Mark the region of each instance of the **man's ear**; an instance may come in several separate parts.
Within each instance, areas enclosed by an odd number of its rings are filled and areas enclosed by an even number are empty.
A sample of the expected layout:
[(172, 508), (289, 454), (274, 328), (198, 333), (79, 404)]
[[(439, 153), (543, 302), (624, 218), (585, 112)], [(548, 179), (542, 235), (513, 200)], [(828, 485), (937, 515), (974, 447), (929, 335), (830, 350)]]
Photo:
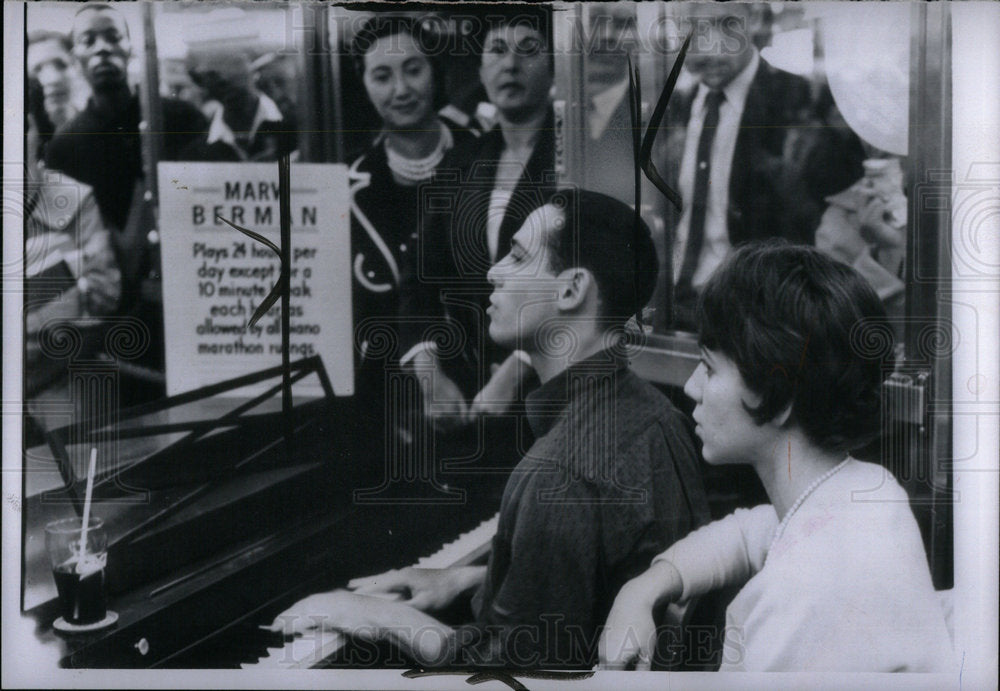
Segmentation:
[(579, 267), (572, 267), (561, 272), (557, 278), (560, 282), (557, 304), (558, 308), (563, 311), (577, 311), (587, 300), (590, 293), (596, 289), (596, 283), (592, 274), (589, 270)]

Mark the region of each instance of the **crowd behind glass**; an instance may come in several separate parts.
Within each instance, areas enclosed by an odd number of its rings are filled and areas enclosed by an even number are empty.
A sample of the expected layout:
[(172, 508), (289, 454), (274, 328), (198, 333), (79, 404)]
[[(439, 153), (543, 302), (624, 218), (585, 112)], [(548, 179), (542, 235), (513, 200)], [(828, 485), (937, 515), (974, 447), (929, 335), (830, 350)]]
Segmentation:
[[(333, 25), (341, 140), (350, 179), (352, 295), (358, 391), (382, 392), (386, 363), (363, 336), (371, 323), (389, 323), (393, 331), (392, 362), (434, 375), (421, 378), (422, 409), (440, 434), (517, 404), (540, 383), (529, 352), (517, 338), (482, 338), (482, 315), (498, 314), (490, 295), (513, 265), (532, 255), (522, 230), (564, 182), (560, 173), (628, 205), (635, 200), (628, 64), (630, 54), (662, 78), (676, 57), (681, 29), (658, 45), (650, 39), (650, 16), (631, 3), (609, 3), (577, 9), (582, 71), (577, 84), (556, 84), (557, 61), (572, 58), (553, 52), (557, 19), (546, 8), (456, 8), (431, 12), (337, 12)], [(160, 160), (223, 162), (302, 160), (305, 125), (318, 119), (306, 111), (302, 55), (262, 39), (262, 26), (282, 12), (246, 8), (191, 14), (201, 28), (182, 40), (182, 49), (158, 61), (158, 99), (141, 99), (129, 67), (141, 52), (125, 15), (111, 5), (68, 9), (66, 34), (32, 30), (28, 36), (28, 178), (33, 192), (26, 217), (27, 280), (62, 281), (60, 295), (30, 302), (26, 320), (26, 393), (34, 440), (49, 426), (45, 403), (65, 396), (66, 363), (46, 353), (44, 330), (60, 319), (77, 323), (91, 357), (99, 357), (101, 317), (128, 314), (146, 322), (153, 346), (130, 370), (136, 381), (129, 394), (137, 399), (162, 393), (162, 309), (155, 235), (148, 235), (142, 107), (158, 102), (163, 131)], [(778, 237), (854, 267), (875, 291), (888, 314), (902, 314), (906, 205), (899, 147), (853, 129), (820, 69), (822, 22), (795, 8), (734, 4), (673, 8), (659, 26), (692, 29), (693, 43), (653, 152), (655, 166), (683, 201), (679, 208), (646, 187), (642, 211), (658, 256), (647, 305), (634, 305), (638, 322), (660, 332), (702, 330), (702, 345), (712, 353), (734, 335), (723, 329), (707, 344), (698, 299), (709, 285), (717, 301), (740, 293), (731, 260), (739, 244)], [(758, 537), (775, 532), (776, 519), (747, 512), (669, 552), (615, 601), (601, 657), (612, 667), (649, 653), (614, 638), (614, 627), (644, 619), (644, 606), (672, 588), (674, 600), (691, 589), (677, 575), (701, 540), (710, 547), (742, 530)], [(704, 357), (684, 392), (703, 405), (702, 434), (727, 421), (707, 419), (710, 403), (734, 362)], [(429, 336), (428, 323), (445, 324), (466, 336), (456, 349)], [(794, 670), (802, 661), (794, 651), (802, 641), (788, 640), (774, 665)], [(802, 446), (815, 456), (842, 456), (844, 439)], [(428, 204), (435, 195), (451, 194), (455, 207)], [(585, 161), (585, 171), (566, 171), (566, 158)], [(877, 667), (885, 661), (876, 645), (868, 662)], [(820, 483), (845, 466), (832, 463)], [(725, 309), (716, 303), (714, 318), (723, 323)], [(917, 628), (934, 616), (924, 607)], [(580, 126), (568, 134), (561, 129), (567, 120)], [(851, 478), (869, 472), (851, 465)], [(912, 587), (925, 597), (923, 580)], [(755, 261), (750, 250), (737, 261)]]
[[(654, 163), (685, 201), (680, 211), (646, 184), (642, 214), (652, 227), (662, 268), (660, 284), (646, 311), (656, 331), (695, 330), (692, 314), (698, 290), (734, 244), (775, 235), (813, 245), (859, 269), (872, 282), (892, 313), (902, 314), (906, 208), (899, 155), (878, 149), (847, 126), (822, 72), (821, 19), (805, 20), (800, 9), (772, 10), (768, 5), (688, 12), (675, 10), (652, 20), (630, 2), (588, 5), (578, 27), (584, 56), (579, 138), (572, 133), (561, 144), (582, 147), (586, 170), (573, 172), (586, 186), (631, 203), (634, 199), (627, 65), (628, 56), (656, 61), (660, 75), (670, 67), (685, 27), (698, 32), (654, 152)], [(424, 308), (433, 295), (413, 295), (422, 284), (407, 274), (447, 269), (412, 265), (418, 242), (431, 249), (441, 232), (419, 212), (419, 190), (439, 168), (468, 168), (470, 161), (499, 160), (484, 208), (476, 207), (477, 221), (487, 224), (486, 247), (471, 248), (472, 257), (449, 268), (465, 280), (485, 282), (485, 268), (503, 256), (523, 215), (518, 212), (526, 181), (537, 188), (557, 179), (551, 95), (572, 92), (572, 86), (553, 84), (552, 14), (537, 15), (538, 39), (506, 56), (502, 47), (482, 45), (488, 12), (472, 8), (458, 12), (340, 12), (331, 22), (340, 56), (341, 147), (351, 168), (355, 323)], [(81, 201), (68, 227), (80, 231), (61, 242), (90, 247), (75, 272), (76, 285), (57, 303), (88, 317), (125, 313), (141, 314), (154, 337), (145, 361), (153, 391), (163, 367), (155, 240), (137, 235), (143, 167), (138, 89), (140, 48), (123, 13), (65, 11), (65, 33), (29, 27), (26, 61), (28, 76), (29, 178), (42, 180), (59, 170), (61, 186), (86, 183), (71, 195)], [(300, 57), (261, 27), (282, 21), (282, 11), (231, 7), (209, 12), (160, 14), (156, 19), (172, 29), (157, 38), (182, 45), (167, 48), (158, 65), (164, 160), (221, 161), (275, 161), (283, 152), (298, 158), (304, 122), (317, 122), (302, 112), (303, 72)], [(48, 144), (75, 117), (92, 126), (102, 103), (116, 115), (98, 120), (98, 130), (130, 131), (131, 137), (103, 148), (77, 137)], [(696, 188), (695, 161), (705, 117), (718, 118), (718, 139), (707, 173), (717, 181), (708, 195)], [(29, 259), (48, 241), (46, 194), (39, 194), (27, 235)], [(518, 375), (495, 383), (508, 392), (517, 377), (531, 376), (499, 352), (470, 353), (488, 373), (499, 365)], [(32, 339), (57, 307), (44, 305), (28, 314), (29, 359), (33, 357)], [(471, 407), (488, 408), (456, 373), (451, 378)], [(402, 358), (423, 357), (417, 336), (403, 333)], [(723, 94), (717, 115), (702, 112), (709, 92)], [(807, 51), (786, 46), (810, 33)], [(102, 96), (113, 79), (122, 80), (112, 98)], [(56, 262), (39, 257), (29, 274)], [(39, 370), (61, 369), (39, 355)], [(513, 70), (524, 84), (502, 83)], [(28, 394), (44, 393), (45, 386), (29, 383)], [(84, 19), (92, 28), (72, 31)]]

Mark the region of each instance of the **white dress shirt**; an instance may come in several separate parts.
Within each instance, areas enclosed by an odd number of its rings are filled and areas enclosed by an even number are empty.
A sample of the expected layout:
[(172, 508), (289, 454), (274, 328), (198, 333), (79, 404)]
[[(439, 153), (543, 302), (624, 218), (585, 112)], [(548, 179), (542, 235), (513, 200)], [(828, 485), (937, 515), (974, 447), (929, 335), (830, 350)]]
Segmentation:
[[(224, 108), (220, 102), (214, 111), (205, 143), (210, 144), (220, 141), (225, 143), (234, 148), (243, 159), (247, 158), (246, 152), (240, 146), (234, 133), (224, 119)], [(251, 127), (247, 134), (247, 142), (253, 142), (261, 125), (265, 122), (282, 122), (283, 118), (280, 110), (273, 100), (261, 92), (258, 96), (258, 104)]]
[(628, 90), (629, 82), (627, 78), (590, 97), (591, 108), (588, 113), (588, 126), (590, 138), (595, 141), (602, 136), (610, 123), (612, 117), (619, 104), (625, 97)]
[[(719, 122), (713, 143), (703, 244), (698, 264), (692, 278), (692, 286), (701, 287), (728, 254), (731, 248), (728, 235), (727, 212), (729, 204), (729, 187), (733, 159), (746, 97), (760, 62), (759, 54), (755, 50), (749, 64), (722, 90), (725, 98), (719, 109)], [(705, 114), (705, 100), (710, 88), (700, 83), (693, 103), (685, 137), (685, 143), (678, 182), (684, 206), (673, 245), (673, 258), (674, 276), (679, 276), (684, 259), (691, 217), (697, 150)]]

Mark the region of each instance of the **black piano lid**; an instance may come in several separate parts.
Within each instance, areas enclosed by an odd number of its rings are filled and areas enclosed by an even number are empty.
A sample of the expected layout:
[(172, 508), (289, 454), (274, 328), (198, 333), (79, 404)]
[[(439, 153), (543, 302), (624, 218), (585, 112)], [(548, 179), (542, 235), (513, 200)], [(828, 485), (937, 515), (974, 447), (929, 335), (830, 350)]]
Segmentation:
[[(66, 475), (80, 482), (82, 461), (93, 444), (103, 451), (118, 434), (119, 457), (102, 464), (101, 501), (93, 506), (93, 514), (104, 519), (113, 542), (108, 559), (109, 606), (121, 615), (113, 629), (69, 637), (54, 632), (50, 624), (58, 613), (43, 535), (45, 521), (74, 514), (78, 506), (71, 491), (41, 493), (26, 498), (22, 606), (36, 625), (36, 640), (58, 651), (61, 667), (229, 666), (218, 653), (239, 644), (255, 626), (309, 592), (342, 585), (352, 577), (407, 565), (468, 530), (496, 511), (509, 470), (516, 461), (486, 439), (509, 437), (521, 424), (503, 417), (466, 431), (434, 452), (434, 462), (462, 494), (461, 502), (375, 504), (353, 501), (354, 490), (378, 487), (386, 470), (379, 446), (384, 422), (362, 399), (335, 397), (326, 385), (321, 399), (296, 398), (294, 453), (286, 458), (278, 387), (252, 405), (222, 395), (252, 384), (279, 382), (281, 370), (277, 368), (120, 413), (119, 420), (106, 419), (54, 431)], [(313, 376), (326, 377), (318, 358), (294, 364), (296, 386), (300, 387)], [(138, 501), (121, 487), (121, 476), (146, 493)], [(144, 638), (151, 643), (147, 656), (133, 645)], [(437, 497), (440, 488), (427, 484), (422, 490)]]
[[(142, 468), (160, 459), (166, 454), (174, 455), (227, 430), (253, 431), (258, 439), (279, 409), (282, 368), (278, 366), (231, 379), (122, 411), (109, 411), (48, 432), (47, 440), (58, 463), (65, 485), (58, 495), (52, 494), (46, 497), (47, 501), (71, 501), (82, 516), (83, 493), (90, 448), (98, 448), (98, 464), (94, 492), (129, 492), (128, 480), (135, 479), (155, 483), (159, 478), (140, 474)], [(292, 366), (291, 384), (307, 381), (311, 374), (317, 375), (327, 400), (333, 397), (332, 387), (319, 355), (295, 362)], [(307, 405), (315, 400), (300, 396), (292, 407)]]
[[(81, 512), (90, 448), (98, 448), (93, 514), (104, 520), (109, 540), (109, 586), (122, 591), (169, 568), (162, 557), (169, 555), (176, 565), (196, 558), (212, 544), (254, 536), (272, 517), (267, 511), (254, 511), (255, 525), (238, 525), (235, 508), (248, 500), (295, 501), (286, 487), (315, 472), (328, 459), (315, 452), (287, 454), (281, 410), (281, 367), (275, 367), (119, 412), (114, 411), (50, 431), (48, 441), (65, 486), (30, 499), (25, 520), (26, 540), (41, 544), (45, 521)], [(336, 400), (319, 356), (294, 362), (291, 379), (293, 390), (318, 380), (323, 397), (293, 396), (292, 420), (295, 437), (308, 441), (323, 434), (308, 431), (321, 425), (317, 414)], [(182, 525), (196, 518), (212, 520), (218, 529), (209, 537), (202, 531), (183, 531)], [(27, 588), (45, 578), (45, 564), (26, 565)], [(136, 563), (148, 552), (157, 559), (143, 565)]]

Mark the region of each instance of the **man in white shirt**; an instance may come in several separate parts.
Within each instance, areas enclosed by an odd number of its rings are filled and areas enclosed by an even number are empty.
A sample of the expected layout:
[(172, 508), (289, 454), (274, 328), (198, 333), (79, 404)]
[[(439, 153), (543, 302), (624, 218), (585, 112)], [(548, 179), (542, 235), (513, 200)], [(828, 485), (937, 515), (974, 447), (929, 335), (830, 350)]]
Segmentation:
[(281, 155), (292, 152), (296, 147), (294, 127), (285, 123), (282, 112), (272, 99), (262, 93), (254, 86), (250, 61), (246, 54), (228, 49), (205, 48), (191, 51), (186, 59), (187, 67), (193, 81), (205, 90), (208, 98), (218, 103), (218, 107), (214, 108), (207, 136), (182, 152), (185, 159), (208, 161), (276, 161)]
[[(701, 286), (726, 256), (730, 248), (726, 215), (729, 203), (729, 189), (725, 182), (730, 180), (736, 143), (748, 91), (759, 66), (760, 58), (756, 50), (750, 48), (745, 55), (747, 63), (729, 82), (714, 89), (706, 85), (707, 78), (703, 78), (697, 89), (686, 131), (684, 154), (681, 164), (679, 181), (681, 196), (686, 199), (693, 199), (696, 166), (707, 165), (712, 172), (708, 191), (702, 250), (691, 281), (694, 286)], [(721, 91), (722, 95), (714, 141), (708, 161), (697, 160), (698, 141), (704, 131), (707, 98), (712, 91)], [(675, 275), (679, 275), (691, 227), (692, 209), (690, 205), (683, 210), (673, 251)]]

